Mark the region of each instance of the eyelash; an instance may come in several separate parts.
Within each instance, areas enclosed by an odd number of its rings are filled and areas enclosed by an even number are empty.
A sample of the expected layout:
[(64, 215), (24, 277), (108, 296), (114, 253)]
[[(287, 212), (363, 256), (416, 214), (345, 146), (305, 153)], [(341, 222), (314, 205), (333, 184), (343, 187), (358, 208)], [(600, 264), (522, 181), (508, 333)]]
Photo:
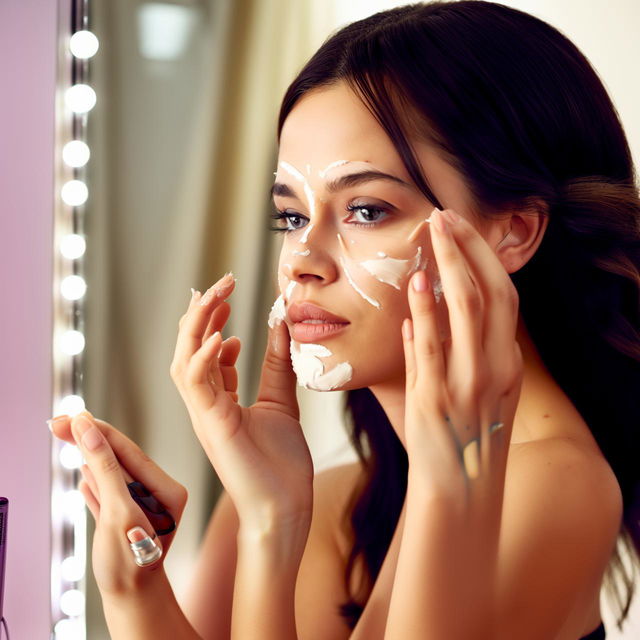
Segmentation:
[[(344, 207), (351, 212), (364, 209), (370, 212), (376, 212), (385, 213), (388, 215), (388, 211), (383, 208), (371, 205), (355, 205), (351, 204)], [(301, 214), (295, 213), (291, 213), (278, 209), (276, 213), (270, 215), (271, 219), (276, 219), (305, 218)], [(385, 216), (380, 220), (367, 223), (352, 222), (348, 224), (351, 224), (358, 227), (373, 227), (379, 225), (387, 216)], [(270, 230), (277, 232), (283, 232), (287, 233), (292, 231), (296, 231), (303, 228), (303, 227), (296, 229), (289, 229), (285, 227), (270, 227)]]

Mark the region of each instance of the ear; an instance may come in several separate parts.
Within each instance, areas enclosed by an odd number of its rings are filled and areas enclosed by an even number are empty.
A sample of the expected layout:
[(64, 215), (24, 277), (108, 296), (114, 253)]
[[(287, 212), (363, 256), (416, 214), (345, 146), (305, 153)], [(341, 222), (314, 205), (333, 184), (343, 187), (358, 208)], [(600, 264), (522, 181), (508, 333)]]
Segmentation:
[(510, 217), (501, 220), (492, 226), (488, 233), (487, 242), (491, 246), (508, 273), (514, 273), (524, 266), (534, 255), (543, 239), (549, 220), (547, 213), (547, 206), (543, 203), (538, 203), (524, 210), (511, 212)]

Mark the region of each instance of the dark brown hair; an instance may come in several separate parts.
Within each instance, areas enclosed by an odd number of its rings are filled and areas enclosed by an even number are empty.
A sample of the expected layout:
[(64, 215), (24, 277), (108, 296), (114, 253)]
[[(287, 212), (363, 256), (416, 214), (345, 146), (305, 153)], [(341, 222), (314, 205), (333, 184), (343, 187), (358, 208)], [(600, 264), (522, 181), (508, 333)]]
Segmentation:
[[(511, 277), (518, 291), (522, 317), (548, 369), (586, 421), (618, 480), (625, 504), (619, 539), (636, 563), (640, 552), (640, 467), (638, 463), (640, 411), (640, 342), (639, 327), (640, 241), (640, 205), (630, 150), (617, 113), (597, 73), (576, 46), (554, 27), (524, 12), (494, 2), (466, 1), (412, 4), (384, 11), (343, 27), (328, 38), (298, 74), (285, 93), (279, 116), (278, 139), (286, 117), (306, 92), (344, 80), (359, 95), (391, 139), (413, 181), (431, 202), (444, 209), (432, 191), (409, 142), (417, 137), (434, 145), (463, 177), (473, 199), (474, 214), (487, 219), (516, 209), (525, 212), (537, 209), (549, 216), (549, 224), (535, 256)], [(373, 585), (388, 549), (406, 494), (407, 456), (386, 415), (369, 389), (348, 391), (346, 407), (353, 442), (366, 473), (365, 488), (354, 496), (348, 512), (355, 540), (345, 575), (347, 590), (355, 559), (361, 556)], [(622, 562), (617, 545), (605, 578), (610, 595), (614, 593), (619, 612), (618, 628), (627, 615), (635, 585)], [(366, 600), (356, 594), (339, 610), (351, 627), (355, 626)], [(612, 579), (615, 568), (628, 590), (624, 605)]]

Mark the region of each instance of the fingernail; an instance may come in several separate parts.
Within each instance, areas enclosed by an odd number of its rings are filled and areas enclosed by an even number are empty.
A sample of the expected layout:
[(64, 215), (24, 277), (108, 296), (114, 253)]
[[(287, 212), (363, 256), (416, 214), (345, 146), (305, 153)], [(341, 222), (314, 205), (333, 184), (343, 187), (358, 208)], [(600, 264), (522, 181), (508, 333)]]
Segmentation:
[(215, 297), (223, 297), (227, 292), (232, 284), (236, 281), (231, 272), (228, 272), (215, 284), (210, 287), (205, 293), (199, 305), (204, 306), (210, 302)]
[(127, 531), (127, 536), (130, 542), (130, 547), (133, 553), (135, 561), (137, 565), (143, 567), (154, 562), (162, 556), (162, 551), (152, 538), (147, 533), (142, 527), (137, 526)]
[(104, 441), (104, 437), (96, 426), (92, 426), (81, 436), (81, 441), (85, 447), (89, 450), (94, 450), (98, 448)]
[(446, 219), (441, 211), (438, 212), (431, 217), (432, 223), (436, 230), (440, 232), (447, 233), (448, 229), (448, 224)]
[(412, 286), (416, 292), (423, 292), (427, 291), (429, 284), (425, 272), (422, 270), (416, 272), (412, 278)]
[(70, 417), (66, 414), (62, 414), (55, 416), (52, 418), (45, 421), (47, 424), (50, 431), (53, 432), (52, 425), (53, 427), (53, 423), (59, 420), (64, 419)]
[(410, 341), (413, 337), (413, 333), (410, 320), (408, 319), (404, 319), (402, 325), (402, 334), (405, 340)]
[(461, 219), (461, 216), (451, 210), (447, 210), (447, 211), (442, 212), (442, 216), (444, 216), (449, 223), (454, 224), (458, 223)]

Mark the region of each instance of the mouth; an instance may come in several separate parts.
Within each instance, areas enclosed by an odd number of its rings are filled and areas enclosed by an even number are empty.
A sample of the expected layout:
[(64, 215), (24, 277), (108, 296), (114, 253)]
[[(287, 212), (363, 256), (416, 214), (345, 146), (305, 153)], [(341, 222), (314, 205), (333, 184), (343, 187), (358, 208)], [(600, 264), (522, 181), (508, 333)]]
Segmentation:
[(349, 323), (324, 322), (320, 320), (307, 320), (294, 323), (291, 332), (291, 337), (295, 340), (302, 343), (313, 342), (335, 335), (343, 331), (347, 328)]
[(346, 319), (336, 315), (321, 307), (309, 302), (296, 303), (289, 305), (287, 312), (288, 320), (293, 324), (290, 332), (293, 339), (299, 342), (311, 342), (330, 337), (340, 333), (345, 330), (349, 323)]

